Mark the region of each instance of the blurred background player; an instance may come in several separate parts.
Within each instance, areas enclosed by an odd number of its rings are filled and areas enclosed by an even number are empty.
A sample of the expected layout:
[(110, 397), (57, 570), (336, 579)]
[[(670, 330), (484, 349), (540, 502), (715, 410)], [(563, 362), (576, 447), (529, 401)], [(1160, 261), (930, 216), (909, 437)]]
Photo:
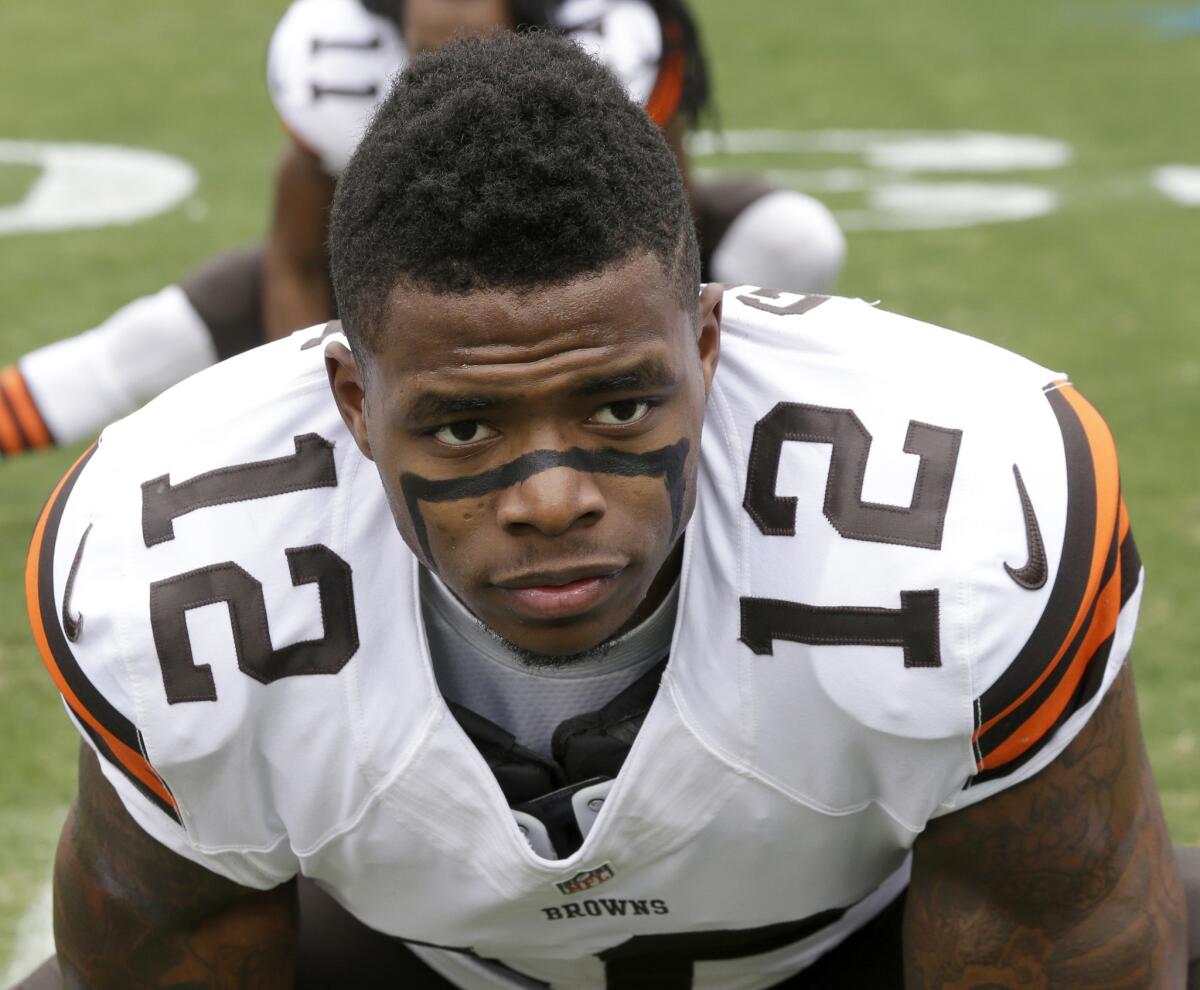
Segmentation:
[(215, 257), (175, 284), (126, 305), (94, 329), (33, 351), (0, 373), (0, 448), (6, 454), (83, 440), (176, 382), (223, 358), (335, 316), (326, 249), (327, 224), (335, 184), (391, 79), (414, 54), (437, 47), (459, 32), (486, 32), (502, 27), (551, 29), (566, 34), (608, 66), (666, 134), (684, 172), (701, 245), (705, 279), (825, 293), (833, 286), (844, 260), (845, 240), (829, 209), (811, 197), (746, 178), (701, 183), (689, 177), (684, 134), (710, 104), (709, 77), (696, 25), (682, 0), (294, 0), (269, 42), (268, 81), (272, 101), (290, 138), (277, 170), (273, 220), (265, 244)]

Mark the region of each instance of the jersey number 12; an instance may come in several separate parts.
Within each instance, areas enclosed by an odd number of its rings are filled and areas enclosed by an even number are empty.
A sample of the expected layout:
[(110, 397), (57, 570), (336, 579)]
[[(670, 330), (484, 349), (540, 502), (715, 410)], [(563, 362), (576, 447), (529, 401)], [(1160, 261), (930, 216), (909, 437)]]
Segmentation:
[[(870, 503), (862, 500), (863, 482), (872, 439), (854, 411), (781, 401), (755, 425), (743, 506), (764, 536), (794, 537), (797, 499), (775, 494), (783, 445), (787, 442), (828, 443), (832, 448), (824, 501), (824, 515), (841, 536), (850, 539), (939, 550), (962, 431), (911, 421), (903, 450), (921, 457), (910, 507)], [(741, 639), (756, 655), (772, 655), (774, 640), (788, 640), (811, 645), (870, 645), (902, 647), (905, 667), (940, 667), (938, 590), (900, 590), (900, 607), (816, 606), (777, 599), (741, 597)]]
[[(218, 700), (210, 665), (195, 665), (185, 615), (191, 609), (222, 602), (228, 606), (239, 670), (265, 685), (288, 676), (338, 673), (359, 648), (350, 564), (329, 548), (320, 544), (285, 549), (293, 585), (317, 583), (324, 633), (321, 639), (300, 642), (278, 649), (272, 648), (262, 584), (234, 561), (215, 564), (150, 584), (151, 627), (169, 703)], [(331, 443), (315, 433), (294, 437), (295, 455), (218, 469), (173, 486), (166, 474), (143, 484), (143, 537), (147, 548), (174, 539), (174, 519), (206, 507), (277, 496), (292, 492), (338, 485)]]

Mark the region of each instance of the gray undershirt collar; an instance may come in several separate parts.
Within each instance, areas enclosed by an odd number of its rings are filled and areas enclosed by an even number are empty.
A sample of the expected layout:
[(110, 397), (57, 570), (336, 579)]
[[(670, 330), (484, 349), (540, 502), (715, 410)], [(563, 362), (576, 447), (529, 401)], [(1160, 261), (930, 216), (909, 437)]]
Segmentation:
[(603, 653), (560, 667), (533, 667), (490, 631), (430, 572), (420, 569), (421, 604), (435, 676), (443, 695), (510, 731), (521, 744), (549, 756), (552, 732), (563, 720), (600, 708), (669, 653), (678, 605), (678, 581), (650, 617), (612, 642)]

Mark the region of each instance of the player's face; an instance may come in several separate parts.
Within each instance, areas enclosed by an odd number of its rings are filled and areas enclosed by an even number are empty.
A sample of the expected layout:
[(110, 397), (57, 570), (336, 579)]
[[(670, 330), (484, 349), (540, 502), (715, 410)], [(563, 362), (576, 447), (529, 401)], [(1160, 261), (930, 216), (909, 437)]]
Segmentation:
[(374, 357), (366, 390), (346, 348), (331, 348), (331, 378), (340, 409), (365, 454), (375, 460), (400, 530), (408, 544), (483, 621), (507, 640), (542, 655), (579, 653), (605, 641), (649, 609), (674, 578), (677, 540), (692, 510), (702, 419), (719, 346), (720, 287), (706, 287), (694, 312), (681, 309), (657, 260), (647, 256), (615, 266), (594, 277), (522, 294), (493, 290), (453, 296), (397, 287), (389, 301), (388, 346)]
[(507, 0), (403, 0), (402, 31), (406, 45), (413, 54), (436, 49), (457, 34), (488, 34), (498, 29), (513, 27)]

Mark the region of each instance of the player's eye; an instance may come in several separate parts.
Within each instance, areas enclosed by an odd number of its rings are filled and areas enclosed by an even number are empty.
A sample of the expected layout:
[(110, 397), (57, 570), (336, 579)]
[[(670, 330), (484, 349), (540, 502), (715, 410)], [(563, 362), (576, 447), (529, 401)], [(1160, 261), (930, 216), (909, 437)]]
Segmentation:
[(433, 435), (438, 441), (449, 446), (464, 446), (484, 440), (496, 435), (496, 431), (490, 427), (479, 421), (469, 420), (463, 420), (442, 427), (435, 431)]
[(631, 399), (626, 399), (604, 405), (591, 416), (591, 421), (603, 425), (628, 425), (642, 420), (649, 412), (652, 404), (647, 400)]

